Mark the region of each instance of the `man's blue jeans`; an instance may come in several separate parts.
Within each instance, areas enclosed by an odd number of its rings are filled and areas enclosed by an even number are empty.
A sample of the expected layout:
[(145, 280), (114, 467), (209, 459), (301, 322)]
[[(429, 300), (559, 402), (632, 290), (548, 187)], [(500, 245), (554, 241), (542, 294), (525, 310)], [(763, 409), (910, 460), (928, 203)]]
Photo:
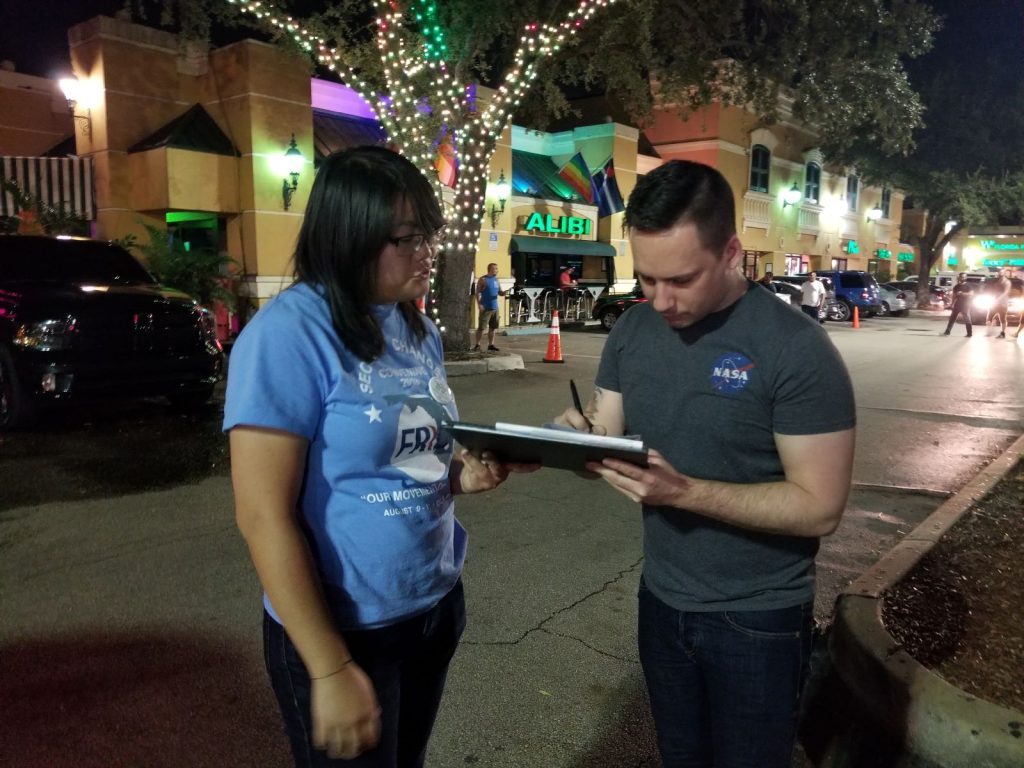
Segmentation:
[(646, 680), (664, 768), (790, 768), (801, 695), (810, 659), (814, 603), (777, 610), (722, 612), (682, 612), (657, 599), (640, 581), (638, 637), (640, 659)]
[(264, 646), (265, 662), (278, 702), (297, 768), (421, 768), (445, 683), (448, 666), (465, 626), (465, 608), (462, 584), (460, 580), (451, 591), (430, 611), (388, 627), (344, 633), (346, 644), (354, 660), (372, 680), (382, 713), (381, 741), (376, 748), (352, 760), (332, 760), (323, 752), (313, 748), (310, 709), (311, 686), (308, 673), (297, 651), (281, 625), (264, 613)]

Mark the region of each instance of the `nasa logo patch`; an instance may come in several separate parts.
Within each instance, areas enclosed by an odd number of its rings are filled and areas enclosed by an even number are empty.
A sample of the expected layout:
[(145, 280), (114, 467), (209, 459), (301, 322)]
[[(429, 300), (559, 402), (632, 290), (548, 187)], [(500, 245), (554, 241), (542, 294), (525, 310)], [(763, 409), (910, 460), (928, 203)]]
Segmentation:
[(716, 360), (711, 369), (711, 384), (717, 391), (729, 394), (737, 393), (745, 389), (751, 379), (755, 365), (746, 357), (739, 353), (727, 353)]

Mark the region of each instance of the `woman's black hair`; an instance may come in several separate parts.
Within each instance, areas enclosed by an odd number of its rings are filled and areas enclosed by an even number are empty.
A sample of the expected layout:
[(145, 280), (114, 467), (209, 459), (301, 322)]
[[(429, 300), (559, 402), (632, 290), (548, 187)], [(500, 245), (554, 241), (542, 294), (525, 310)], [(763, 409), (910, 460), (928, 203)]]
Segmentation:
[[(362, 146), (331, 154), (322, 162), (313, 183), (294, 254), (296, 281), (323, 287), (335, 329), (344, 345), (363, 361), (371, 362), (384, 352), (383, 334), (371, 308), (376, 291), (377, 267), (380, 255), (389, 244), (397, 218), (407, 203), (423, 234), (432, 236), (444, 223), (442, 212), (429, 182), (411, 162), (397, 153), (379, 146)], [(427, 336), (426, 320), (413, 301), (398, 303), (404, 319), (419, 342)]]

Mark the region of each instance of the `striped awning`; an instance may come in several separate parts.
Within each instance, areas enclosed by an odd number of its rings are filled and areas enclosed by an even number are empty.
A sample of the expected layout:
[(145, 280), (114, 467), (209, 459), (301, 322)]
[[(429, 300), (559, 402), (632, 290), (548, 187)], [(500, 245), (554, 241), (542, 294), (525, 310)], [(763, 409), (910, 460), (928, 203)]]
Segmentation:
[[(48, 204), (78, 214), (88, 221), (95, 220), (96, 214), (93, 187), (93, 169), (91, 157), (64, 157), (60, 158), (0, 156), (0, 177), (14, 180), (22, 190)], [(12, 195), (0, 189), (0, 216), (17, 215), (19, 209)]]

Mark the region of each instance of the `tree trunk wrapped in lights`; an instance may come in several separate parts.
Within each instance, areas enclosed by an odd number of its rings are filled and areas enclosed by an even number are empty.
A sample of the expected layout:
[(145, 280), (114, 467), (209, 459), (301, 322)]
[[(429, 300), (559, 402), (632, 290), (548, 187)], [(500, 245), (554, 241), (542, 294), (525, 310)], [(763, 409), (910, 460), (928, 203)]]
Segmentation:
[[(574, 3), (508, 3), (505, 8), (484, 6), (475, 2), (448, 2), (446, 21), (461, 19), (462, 24), (441, 24), (437, 5), (431, 0), (413, 0), (403, 6), (387, 0), (373, 0), (373, 20), (355, 13), (328, 12), (313, 15), (301, 23), (270, 3), (257, 0), (225, 0), (290, 39), (322, 65), (338, 73), (341, 80), (364, 98), (387, 133), (389, 145), (409, 158), (432, 180), (444, 205), (449, 224), (426, 309), (442, 331), (446, 350), (468, 350), (470, 286), (485, 208), (489, 162), (498, 139), (536, 78), (539, 64), (573, 41), (587, 19), (617, 0), (580, 0)], [(452, 194), (446, 194), (437, 170), (439, 147), (444, 141), (451, 145), (459, 167)], [(504, 67), (494, 61), (493, 40), (516, 35), (519, 41)], [(560, 14), (554, 22), (531, 21), (516, 27), (511, 19), (542, 9), (546, 15)], [(476, 84), (482, 73), (497, 86), (485, 97), (478, 98)], [(376, 27), (372, 42), (365, 33), (367, 20)], [(505, 11), (516, 15), (502, 18)]]

